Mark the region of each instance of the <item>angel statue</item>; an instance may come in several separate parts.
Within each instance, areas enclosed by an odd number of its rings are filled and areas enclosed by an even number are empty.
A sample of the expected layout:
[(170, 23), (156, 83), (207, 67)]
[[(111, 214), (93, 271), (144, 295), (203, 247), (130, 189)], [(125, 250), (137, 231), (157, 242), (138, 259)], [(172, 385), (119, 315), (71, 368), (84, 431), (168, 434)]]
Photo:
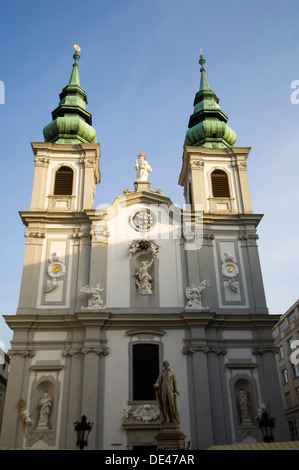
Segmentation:
[(135, 274), (136, 278), (136, 285), (138, 288), (138, 293), (141, 294), (145, 295), (149, 295), (153, 293), (152, 288), (152, 277), (149, 272), (150, 268), (152, 265), (154, 260), (153, 259), (149, 262), (150, 261), (142, 261), (138, 269)]
[(103, 301), (101, 297), (101, 293), (105, 290), (100, 287), (100, 284), (98, 284), (97, 287), (93, 287), (89, 285), (85, 286), (80, 289), (80, 292), (85, 292), (83, 293), (91, 294), (91, 296), (88, 301), (88, 309), (94, 309), (103, 308)]
[(185, 293), (186, 291), (187, 302), (186, 309), (203, 309), (202, 300), (202, 291), (206, 288), (207, 282), (208, 281), (204, 280), (196, 287), (193, 283), (192, 287), (187, 287)]

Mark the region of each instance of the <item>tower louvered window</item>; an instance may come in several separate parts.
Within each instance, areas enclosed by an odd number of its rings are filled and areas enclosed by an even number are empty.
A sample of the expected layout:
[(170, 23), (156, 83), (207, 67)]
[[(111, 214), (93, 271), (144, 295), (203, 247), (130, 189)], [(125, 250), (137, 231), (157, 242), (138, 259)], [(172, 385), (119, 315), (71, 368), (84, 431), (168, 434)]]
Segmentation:
[(212, 172), (211, 179), (212, 185), (213, 197), (230, 197), (229, 185), (227, 173), (221, 170), (215, 170)]
[(58, 170), (57, 170), (55, 178), (54, 195), (72, 195), (73, 185), (73, 171), (70, 167), (64, 166), (63, 166)]

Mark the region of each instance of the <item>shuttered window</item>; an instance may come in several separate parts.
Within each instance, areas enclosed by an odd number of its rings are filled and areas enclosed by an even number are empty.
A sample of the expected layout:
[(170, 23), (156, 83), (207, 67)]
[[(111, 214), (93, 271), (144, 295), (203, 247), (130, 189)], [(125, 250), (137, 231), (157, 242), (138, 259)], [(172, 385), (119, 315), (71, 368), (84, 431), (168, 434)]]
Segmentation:
[(57, 170), (55, 178), (54, 195), (72, 195), (73, 181), (73, 170), (69, 167), (63, 166), (58, 170)]
[(211, 177), (212, 185), (213, 197), (230, 197), (230, 195), (228, 179), (227, 173), (221, 170), (214, 170), (212, 173)]

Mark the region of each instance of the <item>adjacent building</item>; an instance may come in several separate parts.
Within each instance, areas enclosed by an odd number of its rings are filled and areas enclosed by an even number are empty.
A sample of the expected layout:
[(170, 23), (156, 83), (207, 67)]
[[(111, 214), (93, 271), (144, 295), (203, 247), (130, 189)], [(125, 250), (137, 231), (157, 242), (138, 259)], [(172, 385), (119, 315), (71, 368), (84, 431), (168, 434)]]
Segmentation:
[(285, 416), (288, 426), (290, 440), (299, 440), (299, 351), (296, 355), (299, 345), (299, 299), (283, 314), (278, 322), (273, 329), (273, 336), (276, 346), (279, 350), (277, 357), (277, 365), (278, 369)]
[(7, 354), (0, 348), (0, 432), (1, 430), (1, 426), (3, 414), (5, 400), (7, 384), (9, 368), (10, 360)]
[(257, 242), (257, 231), (262, 215), (252, 210), (246, 164), (251, 148), (235, 147), (237, 135), (227, 124), (227, 118), (208, 82), (204, 57), (200, 56), (201, 80), (185, 139), (179, 183), (183, 189), (187, 208), (179, 209), (164, 192), (168, 188), (152, 188), (150, 158), (143, 153), (131, 158), (136, 170), (136, 181), (124, 181), (124, 192), (109, 206), (98, 211), (94, 207), (95, 188), (100, 182), (100, 148), (90, 113), (86, 110), (87, 96), (79, 81), (79, 53), (75, 52), (71, 79), (60, 95), (59, 104), (52, 114), (52, 120), (44, 129), (44, 142), (32, 142), (35, 167), (31, 207), (19, 213), (26, 228), (26, 249), (18, 309), (15, 316), (4, 316), (13, 333), (10, 353), (11, 364), (0, 445), (7, 447), (69, 449), (76, 448), (74, 424), (84, 414), (94, 425), (89, 437), (89, 449), (120, 450), (155, 447), (160, 424), (160, 415), (153, 386), (166, 359), (176, 376), (179, 391), (178, 404), (181, 428), (190, 449), (205, 449), (212, 445), (261, 441), (262, 437), (255, 421), (256, 409), (264, 402), (277, 421), (275, 440), (285, 440), (287, 436), (276, 365), (272, 329), (279, 317), (269, 314), (265, 299)]

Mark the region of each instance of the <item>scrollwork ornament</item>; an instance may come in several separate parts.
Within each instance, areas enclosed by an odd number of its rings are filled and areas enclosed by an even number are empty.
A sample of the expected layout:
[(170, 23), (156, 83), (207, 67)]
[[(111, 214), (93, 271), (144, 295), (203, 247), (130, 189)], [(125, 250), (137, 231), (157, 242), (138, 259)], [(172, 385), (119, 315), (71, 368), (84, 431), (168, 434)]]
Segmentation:
[(55, 290), (60, 284), (60, 282), (65, 273), (65, 265), (64, 258), (60, 257), (58, 253), (55, 252), (51, 255), (49, 264), (47, 269), (47, 273), (50, 278), (51, 279), (47, 281), (47, 287), (45, 291), (47, 293), (49, 293)]

